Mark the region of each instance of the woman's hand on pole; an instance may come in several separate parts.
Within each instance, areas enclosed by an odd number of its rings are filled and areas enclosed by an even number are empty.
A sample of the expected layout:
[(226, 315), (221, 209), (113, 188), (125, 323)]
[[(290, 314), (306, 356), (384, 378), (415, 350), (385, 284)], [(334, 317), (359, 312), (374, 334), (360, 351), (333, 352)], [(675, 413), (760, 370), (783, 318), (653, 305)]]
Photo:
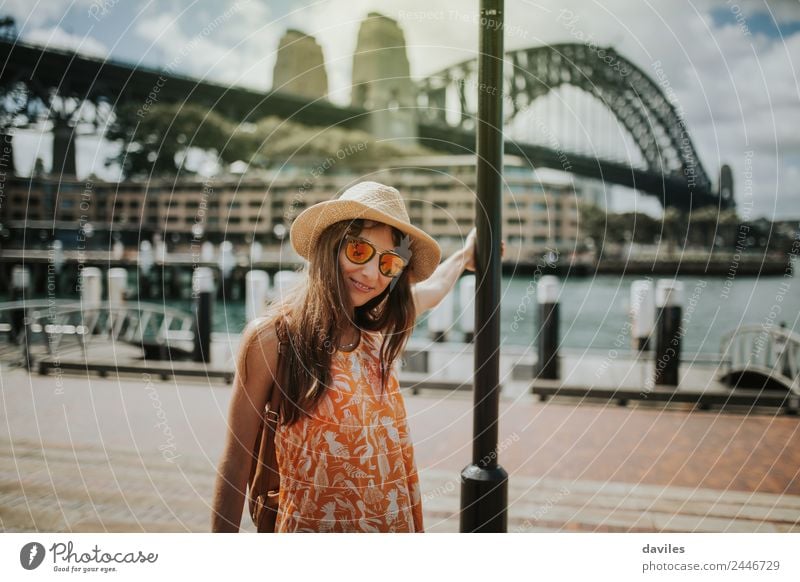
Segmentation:
[[(464, 255), (464, 269), (473, 273), (476, 269), (476, 262), (475, 258), (477, 234), (476, 228), (474, 228), (468, 233), (462, 252)], [(501, 261), (504, 256), (505, 250), (505, 242), (501, 240)]]

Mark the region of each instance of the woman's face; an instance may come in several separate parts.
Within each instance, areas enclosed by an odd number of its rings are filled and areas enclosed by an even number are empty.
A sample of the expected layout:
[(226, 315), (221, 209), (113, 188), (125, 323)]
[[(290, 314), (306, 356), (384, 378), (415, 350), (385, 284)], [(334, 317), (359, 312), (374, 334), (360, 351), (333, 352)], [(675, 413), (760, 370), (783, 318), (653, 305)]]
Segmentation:
[(363, 229), (357, 237), (372, 243), (378, 251), (367, 263), (360, 265), (352, 263), (345, 255), (345, 244), (341, 245), (339, 253), (339, 264), (353, 307), (360, 307), (382, 293), (391, 282), (392, 278), (384, 276), (378, 269), (379, 261), (379, 253), (386, 250), (395, 250), (391, 227), (382, 223), (381, 225)]

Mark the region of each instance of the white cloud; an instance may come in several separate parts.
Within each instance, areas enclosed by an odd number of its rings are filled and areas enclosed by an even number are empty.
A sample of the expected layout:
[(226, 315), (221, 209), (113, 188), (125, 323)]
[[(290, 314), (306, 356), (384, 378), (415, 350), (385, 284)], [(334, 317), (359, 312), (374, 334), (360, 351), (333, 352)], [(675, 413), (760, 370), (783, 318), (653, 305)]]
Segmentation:
[(69, 8), (76, 5), (81, 7), (90, 5), (93, 0), (38, 0), (34, 2), (30, 0), (5, 0), (2, 4), (2, 12), (15, 18), (17, 26), (21, 33), (28, 29), (33, 29), (59, 21)]
[(135, 25), (135, 33), (148, 42), (147, 51), (155, 49), (164, 55), (159, 65), (179, 73), (186, 74), (213, 81), (248, 86), (264, 90), (269, 87), (271, 72), (268, 62), (278, 45), (278, 40), (284, 29), (269, 21), (270, 13), (267, 6), (254, 0), (240, 0), (234, 3), (222, 6), (214, 13), (206, 14), (201, 17), (176, 10), (144, 15)]
[(81, 36), (70, 34), (57, 26), (50, 28), (42, 28), (33, 30), (24, 35), (24, 39), (28, 42), (43, 45), (55, 49), (64, 49), (74, 51), (84, 55), (102, 58), (108, 57), (109, 53), (108, 49), (104, 44), (89, 36)]

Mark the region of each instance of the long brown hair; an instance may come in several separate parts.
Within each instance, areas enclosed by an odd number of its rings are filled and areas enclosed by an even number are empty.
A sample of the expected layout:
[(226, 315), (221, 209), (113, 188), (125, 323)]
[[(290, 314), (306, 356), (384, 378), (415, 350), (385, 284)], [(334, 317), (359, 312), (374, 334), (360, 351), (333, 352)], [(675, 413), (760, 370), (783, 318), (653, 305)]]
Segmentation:
[[(281, 300), (267, 308), (267, 326), (284, 322), (285, 337), (290, 347), (282, 356), (287, 370), (287, 386), (283, 386), (280, 414), (282, 424), (292, 424), (304, 416), (311, 415), (331, 383), (331, 362), (340, 340), (338, 335), (347, 322), (350, 313), (354, 313), (354, 324), (363, 330), (383, 332), (383, 339), (380, 351), (381, 388), (385, 391), (393, 364), (400, 354), (411, 334), (416, 315), (407, 268), (381, 294), (354, 310), (347, 290), (347, 283), (339, 266), (339, 252), (345, 235), (358, 236), (363, 229), (382, 225), (374, 221), (357, 219), (335, 223), (323, 231), (313, 249), (300, 284)], [(400, 245), (404, 233), (391, 226), (394, 245)]]

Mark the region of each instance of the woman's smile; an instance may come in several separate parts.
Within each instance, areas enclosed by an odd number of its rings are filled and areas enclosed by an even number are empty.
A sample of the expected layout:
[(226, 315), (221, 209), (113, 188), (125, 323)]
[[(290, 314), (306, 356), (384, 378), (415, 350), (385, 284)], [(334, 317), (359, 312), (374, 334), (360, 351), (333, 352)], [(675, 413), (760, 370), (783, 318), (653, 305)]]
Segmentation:
[(373, 290), (373, 288), (362, 284), (352, 278), (350, 278), (351, 283), (353, 283), (354, 288), (361, 292), (367, 293)]

